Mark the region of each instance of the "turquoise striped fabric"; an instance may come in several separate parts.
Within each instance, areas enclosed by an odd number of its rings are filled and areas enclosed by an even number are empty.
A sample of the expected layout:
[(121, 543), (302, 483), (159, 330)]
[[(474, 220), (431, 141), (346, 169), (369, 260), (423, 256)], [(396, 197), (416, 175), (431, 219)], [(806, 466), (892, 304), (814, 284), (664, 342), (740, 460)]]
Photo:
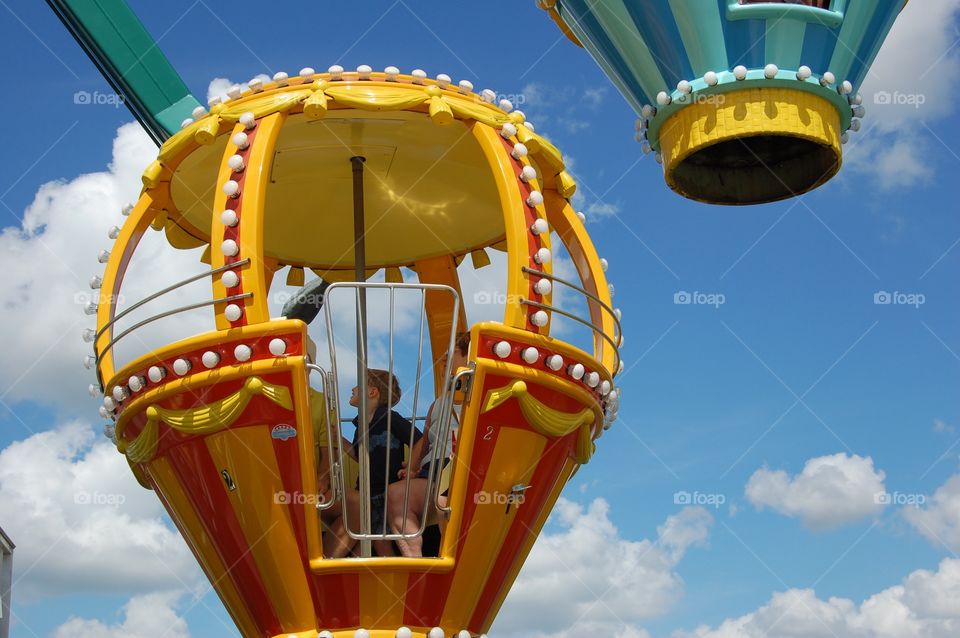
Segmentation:
[(807, 64), (817, 76), (828, 70), (834, 73), (838, 81), (848, 80), (856, 87), (860, 85), (903, 4), (900, 0), (834, 0), (834, 6), (842, 8), (842, 12), (828, 12), (790, 4), (768, 3), (741, 6), (738, 0), (559, 0), (558, 7), (561, 16), (633, 106), (637, 108), (646, 103), (654, 104), (659, 91), (674, 91), (678, 81), (699, 79), (707, 71), (727, 71), (738, 65), (757, 70), (769, 63), (777, 64), (782, 70), (794, 70)]

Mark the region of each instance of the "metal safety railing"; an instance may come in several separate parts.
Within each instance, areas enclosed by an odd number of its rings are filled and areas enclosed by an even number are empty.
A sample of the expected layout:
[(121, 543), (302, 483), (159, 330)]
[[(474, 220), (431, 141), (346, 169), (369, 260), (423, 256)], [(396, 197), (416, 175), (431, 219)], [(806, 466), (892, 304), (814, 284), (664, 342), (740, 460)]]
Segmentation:
[(615, 375), (619, 369), (621, 359), (619, 351), (619, 344), (622, 331), (620, 320), (615, 310), (597, 296), (576, 284), (551, 274), (524, 266), (523, 272), (547, 279), (554, 283), (559, 283), (579, 293), (585, 297), (599, 306), (601, 312), (606, 312), (612, 318), (614, 325), (614, 335), (608, 335), (601, 325), (597, 325), (594, 321), (582, 318), (573, 313), (553, 305), (543, 303), (524, 298), (520, 300), (522, 304), (556, 313), (568, 318), (590, 329), (596, 337), (609, 344), (612, 349), (614, 357), (613, 367), (610, 372)]
[(96, 363), (100, 363), (105, 355), (122, 339), (139, 329), (158, 320), (181, 313), (221, 303), (228, 303), (252, 297), (252, 293), (247, 293), (216, 298), (182, 306), (161, 312), (136, 323), (118, 334), (112, 335), (110, 340), (100, 351), (96, 351), (96, 343), (103, 334), (112, 329), (118, 321), (144, 305), (180, 288), (186, 285), (221, 273), (226, 271), (244, 266), (250, 263), (249, 258), (243, 260), (196, 274), (151, 294), (111, 317), (95, 334), (94, 341), (94, 351)]
[[(339, 435), (331, 443), (335, 452), (331, 466), (336, 468), (335, 477), (345, 529), (351, 538), (361, 541), (361, 556), (369, 556), (371, 541), (408, 540), (422, 535), (425, 530), (428, 508), (434, 505), (438, 491), (442, 458), (450, 432), (453, 394), (452, 357), (456, 342), (456, 321), (452, 321), (446, 348), (439, 392), (433, 407), (430, 428), (438, 428), (439, 435), (424, 462), (430, 461), (424, 500), (420, 505), (419, 528), (413, 533), (392, 532), (387, 516), (389, 487), (399, 481), (404, 481), (404, 499), (402, 511), (405, 519), (411, 505), (411, 481), (417, 478), (417, 468), (412, 467), (416, 423), (426, 420), (426, 415), (418, 415), (420, 386), (424, 373), (423, 353), (427, 327), (426, 304), (428, 294), (444, 294), (450, 297), (453, 318), (459, 316), (461, 299), (457, 291), (449, 286), (438, 284), (359, 282), (339, 282), (330, 285), (325, 292), (324, 307), (330, 354), (330, 400), (339, 403), (339, 386), (342, 374), (337, 355), (337, 328), (334, 309), (338, 307), (337, 296), (343, 296), (341, 292), (352, 292), (356, 309), (357, 352), (357, 384), (359, 392), (357, 427), (354, 450), (359, 467), (358, 489), (360, 505), (359, 521), (352, 520), (348, 513), (346, 494), (349, 487), (344, 484), (344, 460), (343, 437)], [(368, 331), (366, 312), (367, 294), (381, 292), (388, 296), (387, 407), (385, 433), (384, 484), (375, 486), (371, 484), (370, 433), (370, 417), (366, 403), (369, 360), (367, 349)], [(409, 435), (403, 443), (408, 447), (407, 471), (403, 480), (391, 475), (391, 457), (395, 464), (393, 409), (393, 389), (390, 380), (396, 377), (396, 301), (398, 293), (419, 293), (419, 319), (416, 349), (416, 365), (407, 367), (415, 369)], [(376, 530), (372, 528), (372, 494), (383, 494), (383, 521)], [(340, 416), (339, 406), (332, 410), (337, 426), (354, 420)], [(432, 364), (430, 373), (436, 372)]]

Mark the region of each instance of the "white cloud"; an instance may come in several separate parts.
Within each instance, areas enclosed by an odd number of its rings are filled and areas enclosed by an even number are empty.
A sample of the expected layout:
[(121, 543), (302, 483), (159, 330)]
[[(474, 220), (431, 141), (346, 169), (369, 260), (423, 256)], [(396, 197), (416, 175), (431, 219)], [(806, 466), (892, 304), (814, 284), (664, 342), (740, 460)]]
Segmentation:
[(52, 638), (191, 638), (185, 619), (179, 616), (176, 609), (177, 602), (180, 597), (179, 593), (153, 593), (131, 598), (122, 609), (124, 617), (122, 622), (107, 626), (99, 620), (91, 619), (71, 618), (53, 632)]
[(850, 599), (834, 597), (822, 601), (812, 589), (792, 589), (774, 594), (766, 605), (742, 616), (725, 620), (716, 627), (701, 626), (692, 631), (676, 631), (672, 638), (765, 638), (769, 636), (784, 636), (792, 638), (951, 638), (960, 634), (960, 559), (945, 559), (940, 563), (938, 571), (917, 570), (911, 573), (902, 583), (879, 592), (858, 605)]
[(900, 188), (924, 183), (932, 178), (933, 169), (927, 156), (940, 145), (936, 139), (937, 121), (953, 113), (960, 76), (960, 50), (956, 45), (959, 4), (956, 0), (928, 0), (908, 4), (896, 22), (860, 89), (867, 112), (863, 132), (855, 134), (845, 150), (847, 165), (856, 172), (870, 176), (883, 189)]
[(922, 508), (906, 507), (902, 510), (905, 517), (916, 529), (932, 543), (938, 547), (946, 545), (954, 551), (960, 551), (960, 474), (953, 476), (937, 489)]
[(110, 592), (136, 593), (199, 586), (202, 576), (194, 559), (178, 532), (164, 523), (162, 505), (154, 493), (139, 486), (122, 456), (102, 436), (98, 442), (89, 425), (72, 421), (13, 443), (0, 452), (0, 521), (17, 546), (17, 594), (28, 600), (58, 594)]
[(746, 487), (746, 497), (758, 509), (769, 507), (787, 516), (800, 518), (804, 525), (816, 529), (831, 528), (858, 520), (879, 512), (883, 508), (876, 496), (884, 492), (884, 471), (875, 469), (871, 457), (850, 456), (841, 453), (809, 459), (801, 473), (792, 478), (783, 470), (758, 469), (750, 478)]
[(554, 510), (552, 518), (562, 530), (555, 533), (543, 533), (534, 546), (496, 622), (491, 635), (556, 638), (590, 635), (616, 636), (622, 638), (645, 638), (648, 634), (636, 624), (664, 613), (682, 596), (683, 584), (675, 569), (688, 548), (706, 543), (713, 518), (707, 511), (698, 507), (686, 508), (676, 515), (668, 517), (658, 529), (658, 539), (634, 541), (624, 538), (609, 517), (609, 506), (605, 500), (597, 498), (586, 508), (561, 497)]
[[(0, 316), (0, 330), (17, 336), (6, 343), (0, 383), (6, 403), (27, 400), (43, 402), (75, 414), (79, 409), (93, 413), (97, 406), (87, 397), (85, 388), (93, 379), (93, 373), (86, 373), (80, 362), (92, 349), (80, 339), (83, 328), (93, 328), (95, 319), (84, 314), (83, 305), (93, 297), (88, 284), (91, 275), (102, 273), (104, 267), (96, 262), (96, 252), (112, 247), (106, 229), (126, 221), (119, 212), (124, 204), (137, 200), (141, 186), (141, 170), (156, 157), (156, 148), (138, 124), (121, 125), (113, 144), (113, 160), (106, 171), (82, 175), (68, 181), (49, 182), (40, 187), (33, 202), (25, 210), (21, 227), (7, 227), (0, 231), (0, 295), (4, 300), (4, 312)], [(120, 293), (126, 305), (204, 268), (199, 261), (199, 251), (179, 251), (169, 247), (162, 233), (148, 231), (135, 255)], [(142, 354), (154, 343), (166, 343), (212, 327), (212, 319), (191, 315), (180, 315), (174, 319), (158, 322), (122, 341), (117, 354), (131, 356)], [(143, 310), (151, 313), (192, 300), (190, 290), (179, 291)], [(209, 298), (209, 284), (191, 290)]]
[(947, 424), (944, 420), (937, 418), (939, 419), (934, 419), (933, 431), (939, 433), (945, 433), (952, 434), (955, 430), (954, 426)]
[[(240, 86), (241, 90), (246, 90), (249, 85), (245, 82), (241, 83), (235, 82), (227, 78), (222, 78), (218, 77), (211, 80), (208, 86), (207, 93), (207, 101), (214, 97), (226, 98), (227, 91), (234, 85)], [(273, 81), (271, 77), (265, 74), (259, 74), (252, 79), (259, 79), (264, 82), (268, 82)]]
[(620, 205), (611, 203), (596, 201), (587, 206), (585, 213), (588, 219), (591, 220), (603, 219), (617, 215), (621, 209)]

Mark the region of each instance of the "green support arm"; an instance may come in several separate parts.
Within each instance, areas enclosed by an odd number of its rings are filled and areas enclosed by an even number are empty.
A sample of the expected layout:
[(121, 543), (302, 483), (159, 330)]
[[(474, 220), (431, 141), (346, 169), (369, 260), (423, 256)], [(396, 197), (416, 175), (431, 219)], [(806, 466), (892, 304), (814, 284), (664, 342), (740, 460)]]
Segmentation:
[(124, 0), (46, 0), (51, 7), (133, 114), (158, 145), (180, 129), (180, 125), (200, 103), (189, 91), (184, 82)]

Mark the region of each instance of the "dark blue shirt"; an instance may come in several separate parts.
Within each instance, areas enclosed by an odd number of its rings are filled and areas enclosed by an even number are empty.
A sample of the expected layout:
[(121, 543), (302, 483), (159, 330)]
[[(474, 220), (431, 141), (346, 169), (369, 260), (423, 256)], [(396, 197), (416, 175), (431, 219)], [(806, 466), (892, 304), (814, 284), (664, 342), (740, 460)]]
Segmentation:
[[(370, 453), (369, 459), (371, 484), (370, 489), (371, 496), (383, 495), (385, 488), (385, 482), (394, 482), (400, 479), (397, 475), (404, 460), (403, 446), (411, 443), (411, 430), (414, 444), (422, 437), (422, 433), (407, 420), (395, 411), (389, 411), (384, 407), (378, 407), (375, 411), (368, 430)], [(364, 452), (360, 447), (359, 428), (354, 433), (352, 444), (358, 456)], [(387, 414), (390, 414), (390, 432), (387, 431)], [(359, 421), (359, 416), (352, 420), (356, 427)], [(387, 452), (389, 448), (389, 468), (387, 468)]]

